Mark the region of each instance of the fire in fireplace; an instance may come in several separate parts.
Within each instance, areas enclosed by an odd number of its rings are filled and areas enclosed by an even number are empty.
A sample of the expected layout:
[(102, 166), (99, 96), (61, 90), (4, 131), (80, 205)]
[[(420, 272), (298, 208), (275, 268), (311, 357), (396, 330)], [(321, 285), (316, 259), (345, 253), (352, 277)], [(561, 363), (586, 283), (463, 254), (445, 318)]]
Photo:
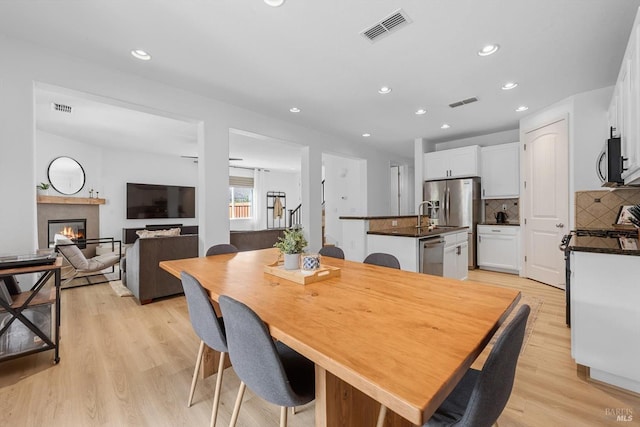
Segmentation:
[(86, 219), (63, 219), (59, 220), (48, 220), (48, 238), (49, 246), (51, 247), (55, 246), (54, 238), (55, 234), (61, 234), (76, 242), (79, 248), (85, 248), (87, 244), (83, 241), (86, 239)]

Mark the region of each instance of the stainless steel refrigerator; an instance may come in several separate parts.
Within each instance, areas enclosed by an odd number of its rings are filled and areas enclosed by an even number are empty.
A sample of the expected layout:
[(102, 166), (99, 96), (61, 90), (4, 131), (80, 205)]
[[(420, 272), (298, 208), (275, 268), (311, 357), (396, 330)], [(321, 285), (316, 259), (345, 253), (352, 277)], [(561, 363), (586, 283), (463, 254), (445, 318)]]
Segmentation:
[(425, 181), (423, 188), (423, 200), (432, 202), (427, 205), (427, 215), (441, 226), (468, 226), (469, 268), (477, 268), (476, 247), (476, 225), (482, 221), (482, 213), (481, 186), (480, 177), (432, 181)]

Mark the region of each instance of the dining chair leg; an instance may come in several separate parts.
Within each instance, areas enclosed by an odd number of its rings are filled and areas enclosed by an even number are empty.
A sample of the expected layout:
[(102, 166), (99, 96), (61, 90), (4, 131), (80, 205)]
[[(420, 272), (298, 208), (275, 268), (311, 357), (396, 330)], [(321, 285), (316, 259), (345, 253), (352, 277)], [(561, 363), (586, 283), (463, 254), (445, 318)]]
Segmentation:
[(224, 369), (224, 364), (226, 353), (224, 352), (220, 352), (219, 363), (215, 388), (214, 395), (214, 399), (211, 420), (210, 427), (215, 427), (220, 397), (221, 386)]
[(291, 411), (292, 415), (295, 415), (296, 413), (296, 409), (295, 407), (291, 407)]
[(280, 417), (280, 427), (287, 427), (287, 407), (285, 406), (281, 406)]
[(199, 349), (197, 356), (196, 363), (193, 375), (191, 387), (187, 406), (190, 407), (192, 403), (192, 399), (195, 391), (197, 380), (198, 374), (203, 356), (204, 350), (204, 341), (201, 341)]
[(237, 397), (230, 422), (229, 427), (235, 427), (239, 413), (240, 408), (242, 401), (246, 385), (244, 382), (241, 382), (239, 388)]
[(387, 409), (387, 407), (383, 405), (381, 405), (377, 422), (376, 427), (383, 427), (386, 415)]

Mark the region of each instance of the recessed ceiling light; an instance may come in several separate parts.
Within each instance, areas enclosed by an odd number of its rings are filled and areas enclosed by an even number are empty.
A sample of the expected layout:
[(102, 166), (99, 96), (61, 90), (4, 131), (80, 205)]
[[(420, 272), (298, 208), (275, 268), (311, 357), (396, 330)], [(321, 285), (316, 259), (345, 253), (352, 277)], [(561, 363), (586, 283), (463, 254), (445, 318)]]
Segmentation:
[(392, 90), (391, 88), (387, 86), (383, 86), (377, 91), (381, 94), (387, 94), (391, 92)]
[(362, 137), (369, 137), (372, 135), (369, 133), (364, 133), (363, 132)]
[(296, 107), (291, 107), (289, 111), (293, 113), (298, 113), (302, 111), (300, 109)]
[(450, 125), (445, 123), (441, 125), (441, 129), (449, 129), (450, 127)]
[(268, 5), (272, 7), (277, 7), (281, 6), (284, 2), (286, 0), (264, 0), (264, 2)]
[(518, 83), (516, 82), (508, 82), (504, 84), (501, 89), (504, 90), (509, 90), (513, 89), (518, 86)]
[(427, 113), (427, 110), (422, 108), (415, 111), (416, 116), (417, 115), (423, 115)]
[(145, 51), (140, 49), (136, 49), (131, 51), (132, 56), (133, 56), (138, 59), (142, 60), (147, 61), (151, 59), (151, 55)]
[(518, 107), (515, 111), (518, 112), (522, 112), (528, 110), (528, 107), (523, 105), (523, 106)]
[(491, 44), (484, 46), (478, 53), (479, 56), (487, 56), (492, 54), (498, 51), (499, 47), (499, 45), (495, 44)]

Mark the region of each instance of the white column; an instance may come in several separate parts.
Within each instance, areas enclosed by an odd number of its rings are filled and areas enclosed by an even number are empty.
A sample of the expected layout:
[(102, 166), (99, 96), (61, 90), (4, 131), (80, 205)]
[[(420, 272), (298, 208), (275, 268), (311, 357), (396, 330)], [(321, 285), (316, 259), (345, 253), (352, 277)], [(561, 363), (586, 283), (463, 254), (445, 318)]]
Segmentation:
[(322, 153), (318, 148), (308, 146), (301, 149), (301, 185), (302, 207), (302, 222), (304, 229), (304, 234), (308, 241), (308, 245), (307, 249), (310, 251), (318, 251), (322, 246), (322, 195), (321, 191), (322, 169)]

